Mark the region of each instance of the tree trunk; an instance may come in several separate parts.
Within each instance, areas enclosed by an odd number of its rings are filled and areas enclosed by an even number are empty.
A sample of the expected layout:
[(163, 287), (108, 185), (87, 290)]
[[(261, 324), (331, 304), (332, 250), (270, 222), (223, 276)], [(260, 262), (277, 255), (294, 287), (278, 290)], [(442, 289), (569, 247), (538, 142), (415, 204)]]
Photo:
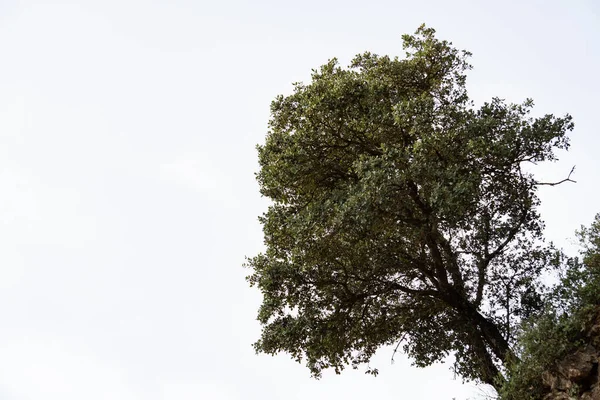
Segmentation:
[(505, 367), (511, 362), (517, 360), (516, 356), (510, 348), (508, 341), (503, 337), (496, 325), (481, 314), (469, 301), (465, 299), (452, 289), (445, 301), (461, 315), (468, 326), (469, 333), (475, 356), (480, 366), (481, 380), (497, 389), (504, 379), (501, 373), (494, 363), (490, 349), (493, 354)]

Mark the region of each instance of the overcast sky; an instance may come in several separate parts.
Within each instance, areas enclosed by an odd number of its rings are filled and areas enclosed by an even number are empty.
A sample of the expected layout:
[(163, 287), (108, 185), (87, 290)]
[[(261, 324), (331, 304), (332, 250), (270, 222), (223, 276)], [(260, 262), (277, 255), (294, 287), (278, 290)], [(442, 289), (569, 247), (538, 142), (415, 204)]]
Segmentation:
[(402, 354), (391, 364), (392, 349), (382, 349), (371, 365), (381, 370), (377, 379), (352, 369), (339, 376), (327, 374), (319, 381), (310, 379), (308, 370), (285, 356), (256, 356), (251, 346), (261, 330), (255, 318), (261, 296), (245, 283), (244, 257), (254, 255), (262, 249), (262, 233), (257, 218), (269, 202), (260, 198), (253, 174), (257, 169), (255, 145), (264, 141), (270, 101), (279, 93), (290, 93), (292, 81), (307, 81), (312, 70), (336, 55), (345, 65), (354, 54), (368, 50), (379, 54), (402, 55), (401, 34), (413, 32), (423, 22), (437, 29), (439, 36), (474, 53), (468, 87), (477, 103), (495, 96), (518, 102), (532, 96), (538, 113), (572, 113), (576, 124), (571, 149), (557, 164), (537, 170), (541, 179), (561, 180), (576, 163), (575, 183), (542, 190), (542, 212), (550, 239), (570, 249), (574, 230), (600, 212), (598, 105), (600, 58), (600, 7), (596, 1), (433, 1), (276, 0), (186, 1), (181, 0), (25, 1), (0, 0), (0, 391), (0, 400), (114, 400), (361, 399), (480, 399), (483, 390), (455, 379), (447, 364), (419, 371)]

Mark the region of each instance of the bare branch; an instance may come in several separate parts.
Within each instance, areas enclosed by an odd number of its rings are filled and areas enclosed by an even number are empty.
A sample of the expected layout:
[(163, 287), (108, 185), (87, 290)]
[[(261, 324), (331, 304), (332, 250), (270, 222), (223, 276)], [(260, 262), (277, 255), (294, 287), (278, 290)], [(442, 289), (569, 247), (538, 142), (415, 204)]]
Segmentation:
[(573, 166), (567, 178), (557, 182), (538, 182), (533, 186), (543, 186), (541, 185), (550, 186), (556, 186), (561, 184), (565, 182), (571, 182), (575, 183), (577, 182), (571, 179), (570, 179), (575, 169), (575, 166)]

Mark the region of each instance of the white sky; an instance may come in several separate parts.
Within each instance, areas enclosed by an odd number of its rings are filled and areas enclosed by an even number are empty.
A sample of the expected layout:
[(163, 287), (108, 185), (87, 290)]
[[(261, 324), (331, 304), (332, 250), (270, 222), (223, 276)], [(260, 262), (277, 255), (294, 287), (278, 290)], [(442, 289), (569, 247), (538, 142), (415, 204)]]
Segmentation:
[(594, 0), (473, 2), (463, 1), (253, 1), (35, 1), (0, 0), (0, 359), (0, 400), (104, 399), (129, 400), (246, 399), (450, 399), (482, 398), (482, 390), (453, 379), (447, 364), (418, 371), (401, 355), (390, 365), (391, 349), (383, 349), (371, 366), (381, 369), (377, 379), (351, 370), (338, 377), (327, 373), (321, 381), (310, 380), (308, 371), (285, 356), (256, 356), (250, 345), (260, 334), (255, 315), (261, 297), (245, 283), (244, 256), (257, 254), (262, 247), (261, 228), (256, 218), (266, 207), (252, 175), (257, 168), (255, 146), (265, 138), (269, 103), (278, 93), (289, 93), (293, 81), (308, 80), (311, 70), (336, 55), (346, 64), (354, 54), (367, 50), (381, 54), (402, 55), (400, 34), (413, 32), (423, 21), (438, 30), (439, 35), (474, 53), (469, 83), (471, 95), (478, 102), (496, 96), (519, 102), (529, 96), (536, 100), (536, 113), (572, 113), (576, 123), (571, 149), (556, 166), (539, 169), (541, 178), (562, 179), (575, 163), (578, 183), (543, 189), (543, 212), (549, 238), (566, 247), (576, 227), (589, 223), (600, 208), (598, 182), (600, 138), (597, 127), (600, 60), (600, 7)]

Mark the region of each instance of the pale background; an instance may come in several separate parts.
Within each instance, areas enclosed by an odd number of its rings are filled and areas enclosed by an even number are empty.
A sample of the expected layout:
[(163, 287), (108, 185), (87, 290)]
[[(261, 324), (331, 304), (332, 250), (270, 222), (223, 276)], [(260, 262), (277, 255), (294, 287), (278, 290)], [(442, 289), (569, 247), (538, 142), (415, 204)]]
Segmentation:
[(576, 123), (571, 150), (554, 166), (540, 169), (540, 179), (559, 180), (576, 164), (575, 184), (543, 189), (543, 211), (549, 238), (572, 250), (572, 232), (600, 211), (598, 109), (600, 58), (600, 6), (594, 0), (584, 1), (316, 1), (133, 1), (0, 1), (0, 400), (141, 399), (145, 400), (232, 399), (481, 399), (484, 391), (454, 378), (448, 364), (422, 370), (414, 369), (402, 354), (390, 365), (391, 349), (383, 349), (371, 365), (382, 371), (377, 379), (351, 369), (342, 375), (326, 374), (321, 381), (310, 380), (308, 370), (286, 357), (256, 356), (250, 346), (260, 332), (254, 316), (261, 297), (245, 283), (244, 257), (261, 251), (262, 237), (257, 218), (269, 202), (260, 198), (253, 174), (257, 168), (255, 146), (265, 138), (269, 102), (279, 93), (290, 93), (292, 81), (308, 80), (311, 70), (336, 55), (345, 65), (354, 54), (367, 50), (381, 54), (402, 55), (400, 34), (413, 32), (423, 21), (438, 30), (439, 35), (474, 53), (468, 87), (477, 103), (495, 96), (518, 102), (530, 96), (536, 100), (536, 114), (572, 112)]

